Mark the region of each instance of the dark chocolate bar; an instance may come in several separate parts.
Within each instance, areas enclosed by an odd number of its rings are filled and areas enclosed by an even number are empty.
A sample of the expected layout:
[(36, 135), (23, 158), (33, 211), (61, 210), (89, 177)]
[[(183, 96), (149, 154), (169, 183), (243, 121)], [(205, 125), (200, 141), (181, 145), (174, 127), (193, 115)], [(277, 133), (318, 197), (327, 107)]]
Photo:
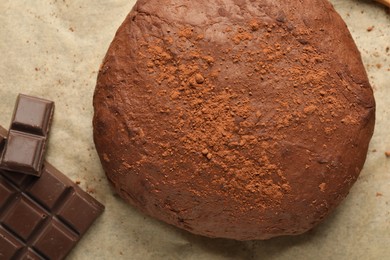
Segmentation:
[(47, 138), (53, 115), (54, 107), (54, 102), (43, 99), (25, 95), (19, 94), (16, 103), (13, 116), (4, 151), (3, 151), (0, 162), (0, 168), (32, 175), (40, 176), (44, 159), (44, 155), (46, 148)]
[[(63, 259), (72, 249), (86, 232), (95, 220), (104, 211), (104, 206), (79, 187), (49, 163), (44, 162), (41, 177), (26, 175), (22, 173), (0, 170), (0, 259)], [(6, 134), (6, 130), (0, 127), (0, 145)]]

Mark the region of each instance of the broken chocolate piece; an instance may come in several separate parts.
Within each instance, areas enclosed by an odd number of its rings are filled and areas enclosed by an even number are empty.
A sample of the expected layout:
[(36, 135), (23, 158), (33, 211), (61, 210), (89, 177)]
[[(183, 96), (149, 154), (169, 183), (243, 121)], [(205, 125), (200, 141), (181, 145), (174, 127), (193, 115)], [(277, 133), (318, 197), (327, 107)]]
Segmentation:
[(10, 128), (0, 163), (0, 168), (32, 175), (40, 176), (42, 168), (43, 161), (49, 130), (53, 115), (54, 107), (54, 102), (43, 99), (25, 95), (19, 94), (16, 104)]
[[(0, 170), (0, 259), (63, 259), (72, 249), (104, 210), (105, 207), (47, 162), (44, 162), (41, 177), (23, 174), (23, 173)], [(0, 144), (6, 135), (6, 130), (0, 127)]]

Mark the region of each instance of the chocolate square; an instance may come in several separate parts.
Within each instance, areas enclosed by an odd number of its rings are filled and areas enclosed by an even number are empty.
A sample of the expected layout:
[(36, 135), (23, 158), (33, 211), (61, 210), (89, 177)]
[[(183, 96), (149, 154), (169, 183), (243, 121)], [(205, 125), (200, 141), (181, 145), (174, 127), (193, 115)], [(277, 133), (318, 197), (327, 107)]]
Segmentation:
[(88, 200), (81, 194), (76, 190), (74, 190), (63, 205), (61, 209), (59, 210), (58, 215), (62, 220), (68, 224), (78, 232), (76, 233), (82, 234), (86, 232), (92, 223), (90, 220), (96, 216), (100, 210), (100, 206), (94, 203), (94, 201)]
[(21, 195), (21, 198), (15, 202), (15, 204), (11, 207), (2, 221), (5, 226), (16, 233), (19, 237), (26, 241), (35, 230), (38, 226), (47, 216), (45, 212), (25, 197)]
[(10, 131), (8, 137), (7, 143), (3, 157), (2, 166), (13, 171), (17, 171), (34, 174), (35, 172), (39, 172), (42, 163), (44, 150), (42, 148), (44, 144), (44, 138), (37, 136), (35, 136), (16, 131)]
[(70, 231), (62, 224), (56, 220), (53, 220), (42, 232), (39, 236), (36, 241), (33, 245), (34, 248), (42, 254), (49, 259), (63, 259), (70, 250), (74, 247), (78, 240), (77, 236)]
[(45, 170), (45, 173), (41, 175), (40, 180), (34, 182), (31, 186), (26, 189), (26, 192), (32, 197), (39, 202), (49, 210), (53, 208), (58, 200), (68, 187), (64, 182), (63, 182), (56, 176), (49, 171)]
[(11, 129), (43, 136), (46, 136), (49, 128), (54, 106), (54, 103), (51, 101), (21, 94), (19, 94), (16, 104), (11, 125)]

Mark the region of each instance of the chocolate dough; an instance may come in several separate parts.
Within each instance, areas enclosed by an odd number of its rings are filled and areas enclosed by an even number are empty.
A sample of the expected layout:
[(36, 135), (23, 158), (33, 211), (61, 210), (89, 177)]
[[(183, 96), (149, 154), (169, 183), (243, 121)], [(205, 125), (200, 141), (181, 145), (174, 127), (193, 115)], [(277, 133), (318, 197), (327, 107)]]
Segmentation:
[(252, 0), (187, 1), (183, 0), (139, 0), (117, 32), (100, 69), (94, 96), (94, 141), (108, 179), (122, 198), (146, 214), (196, 234), (241, 240), (264, 239), (282, 235), (301, 234), (321, 222), (343, 200), (362, 169), (374, 127), (375, 105), (372, 91), (358, 51), (344, 23), (327, 0), (256, 1)]

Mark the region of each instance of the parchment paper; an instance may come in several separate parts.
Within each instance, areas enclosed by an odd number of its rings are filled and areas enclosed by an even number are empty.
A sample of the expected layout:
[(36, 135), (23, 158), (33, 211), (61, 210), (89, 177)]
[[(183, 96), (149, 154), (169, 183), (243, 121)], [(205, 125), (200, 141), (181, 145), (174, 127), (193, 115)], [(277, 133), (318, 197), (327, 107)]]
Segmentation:
[(98, 68), (117, 29), (136, 1), (124, 0), (54, 0), (50, 1), (14, 0), (0, 0), (0, 124), (8, 129), (17, 93), (22, 93), (44, 97), (56, 101), (55, 116), (50, 138), (47, 159), (73, 180), (81, 182), (80, 186), (106, 205), (106, 210), (68, 257), (68, 259), (390, 259), (390, 159), (383, 154), (390, 149), (390, 16), (385, 8), (371, 1), (331, 0), (347, 23), (360, 50), (372, 84), (374, 88), (377, 104), (377, 124), (365, 167), (350, 194), (338, 209), (326, 222), (307, 234), (295, 237), (285, 237), (264, 241), (241, 242), (222, 239), (209, 239), (187, 233), (143, 215), (114, 196), (106, 180), (94, 148), (91, 121), (93, 113), (92, 100)]

